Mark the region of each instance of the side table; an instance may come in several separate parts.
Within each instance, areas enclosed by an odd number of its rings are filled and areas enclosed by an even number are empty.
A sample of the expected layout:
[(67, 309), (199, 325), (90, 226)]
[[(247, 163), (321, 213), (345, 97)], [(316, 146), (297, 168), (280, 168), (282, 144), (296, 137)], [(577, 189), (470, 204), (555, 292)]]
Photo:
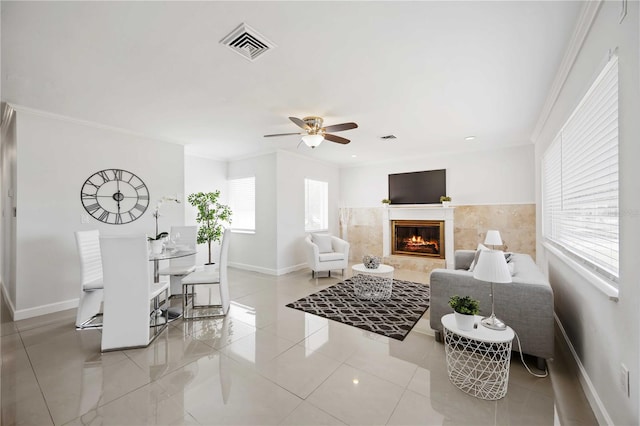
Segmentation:
[(380, 277), (393, 279), (394, 267), (385, 264), (381, 264), (376, 268), (366, 268), (364, 264), (360, 263), (352, 266), (352, 275), (363, 274), (375, 276), (380, 276)]
[(509, 326), (504, 330), (492, 330), (481, 325), (479, 321), (483, 318), (476, 315), (474, 321), (477, 327), (468, 331), (459, 330), (456, 324), (454, 313), (442, 317), (441, 321), (444, 329), (445, 350), (448, 376), (451, 382), (461, 390), (475, 397), (487, 400), (495, 400), (503, 398), (507, 392), (512, 342), (515, 334)]
[(354, 284), (354, 292), (357, 297), (364, 300), (387, 300), (391, 298), (392, 294), (394, 268), (389, 265), (381, 264), (376, 268), (366, 268), (363, 263), (352, 265), (352, 280)]

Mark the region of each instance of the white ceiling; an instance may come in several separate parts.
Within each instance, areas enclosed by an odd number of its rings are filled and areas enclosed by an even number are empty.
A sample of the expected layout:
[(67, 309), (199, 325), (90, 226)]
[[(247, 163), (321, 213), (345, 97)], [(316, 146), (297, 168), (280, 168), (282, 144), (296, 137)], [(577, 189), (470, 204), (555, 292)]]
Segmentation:
[[(284, 148), (343, 166), (427, 154), (430, 150), (451, 151), (528, 144), (583, 4), (575, 1), (492, 2), (12, 2), (2, 1), (2, 96), (6, 102), (94, 122), (189, 145), (188, 152), (225, 160)], [(347, 146), (324, 141), (315, 151), (298, 145), (299, 137), (262, 138), (263, 134), (293, 132), (297, 129), (287, 116), (323, 115), (326, 125), (356, 121), (359, 129), (336, 133), (353, 141)], [(218, 42), (243, 21), (278, 46), (252, 63)], [(379, 137), (392, 133), (399, 139), (384, 142)], [(463, 141), (468, 134), (478, 136), (474, 142)]]

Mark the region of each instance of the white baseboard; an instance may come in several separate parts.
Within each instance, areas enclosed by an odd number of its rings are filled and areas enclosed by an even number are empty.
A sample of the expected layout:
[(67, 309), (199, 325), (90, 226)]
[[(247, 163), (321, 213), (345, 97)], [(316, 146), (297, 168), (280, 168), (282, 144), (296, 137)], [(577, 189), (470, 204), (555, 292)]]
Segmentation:
[(13, 321), (17, 321), (30, 318), (52, 313), (74, 308), (77, 308), (79, 303), (79, 299), (72, 299), (68, 300), (45, 305), (38, 306), (30, 308), (17, 310), (8, 296), (7, 290), (3, 283), (1, 283), (2, 291), (10, 311)]
[(578, 380), (599, 424), (602, 425), (612, 425), (614, 424), (590, 379), (587, 372), (577, 354), (562, 324), (556, 314), (554, 312), (554, 317), (558, 327), (564, 339), (579, 370)]
[(307, 268), (308, 268), (307, 262), (302, 264), (294, 265), (289, 267), (283, 268), (277, 270), (277, 275), (282, 275), (300, 270)]
[(7, 290), (3, 282), (1, 283), (1, 290), (8, 307), (9, 307), (11, 318), (14, 318), (15, 308), (10, 298)]
[(269, 268), (265, 268), (253, 265), (246, 264), (234, 262), (228, 262), (228, 266), (233, 267), (239, 269), (250, 271), (257, 272), (269, 275), (277, 276), (277, 270)]
[(302, 269), (306, 268), (308, 264), (300, 264), (280, 269), (265, 268), (253, 265), (246, 264), (234, 262), (228, 262), (228, 266), (233, 267), (239, 269), (261, 273), (274, 276), (278, 276), (282, 275)]

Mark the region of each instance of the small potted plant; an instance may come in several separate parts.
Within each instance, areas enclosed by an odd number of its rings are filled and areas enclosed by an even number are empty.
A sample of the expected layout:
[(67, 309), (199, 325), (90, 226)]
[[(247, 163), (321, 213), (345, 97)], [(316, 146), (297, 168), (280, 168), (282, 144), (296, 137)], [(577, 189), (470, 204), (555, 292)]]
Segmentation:
[(381, 200), (382, 203), (384, 207), (388, 207), (390, 205), (391, 201), (390, 199), (385, 198)]
[(440, 198), (440, 202), (441, 202), (443, 207), (448, 207), (451, 201), (451, 197), (450, 196), (442, 195)]
[(449, 302), (450, 307), (453, 308), (457, 325), (460, 330), (472, 330), (474, 323), (474, 315), (479, 314), (479, 301), (471, 298), (470, 296), (461, 297), (456, 295), (450, 297)]

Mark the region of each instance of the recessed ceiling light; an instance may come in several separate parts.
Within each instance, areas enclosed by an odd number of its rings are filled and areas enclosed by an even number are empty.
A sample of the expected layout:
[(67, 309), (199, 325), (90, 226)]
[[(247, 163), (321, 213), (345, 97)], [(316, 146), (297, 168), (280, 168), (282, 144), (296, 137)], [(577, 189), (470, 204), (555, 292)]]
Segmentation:
[(475, 139), (477, 137), (473, 136), (468, 136), (464, 138), (464, 140), (469, 141), (471, 141)]
[(358, 156), (354, 154), (350, 156), (353, 158), (356, 158)]

